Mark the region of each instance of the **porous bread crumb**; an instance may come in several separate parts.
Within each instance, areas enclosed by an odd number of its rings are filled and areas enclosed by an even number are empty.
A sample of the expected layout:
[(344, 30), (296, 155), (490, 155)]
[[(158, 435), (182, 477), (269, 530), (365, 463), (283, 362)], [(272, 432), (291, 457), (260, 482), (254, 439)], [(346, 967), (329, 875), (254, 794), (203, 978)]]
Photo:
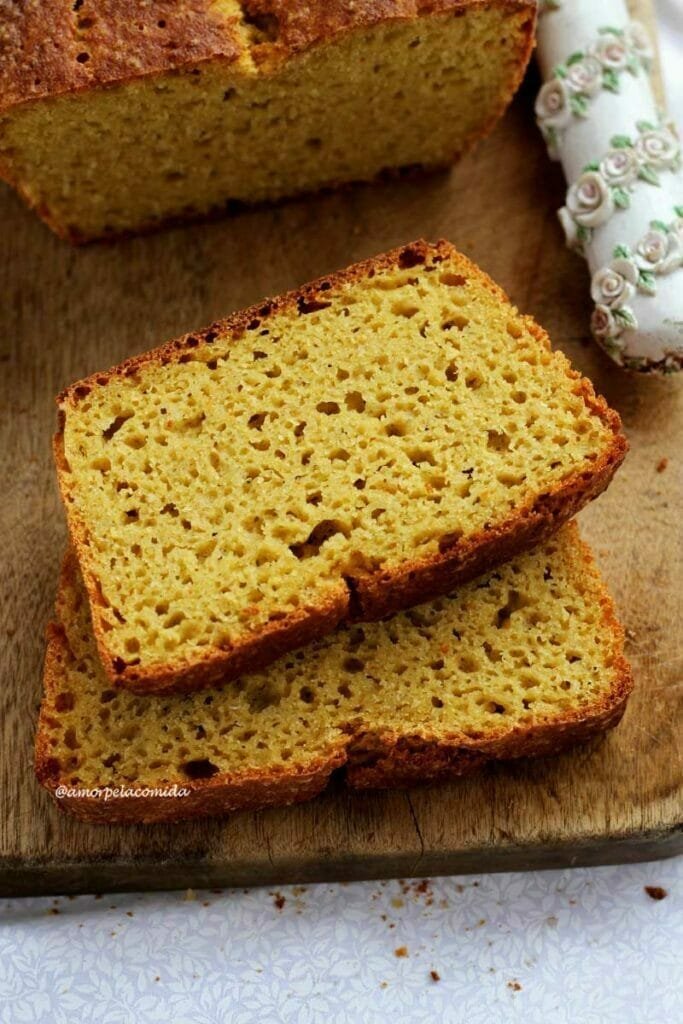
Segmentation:
[[(499, 570), (461, 588), (453, 597), (439, 599), (383, 622), (344, 629), (254, 675), (213, 690), (169, 697), (141, 697), (111, 686), (102, 671), (92, 639), (88, 608), (72, 559), (67, 564), (60, 588), (59, 613), (63, 627), (53, 633), (46, 665), (46, 688), (38, 730), (38, 775), (46, 786), (149, 786), (177, 784), (209, 789), (222, 779), (235, 790), (224, 797), (224, 810), (239, 805), (239, 780), (252, 779), (257, 788), (251, 804), (269, 801), (269, 787), (277, 777), (305, 774), (312, 762), (332, 767), (372, 751), (372, 737), (418, 737), (426, 744), (478, 745), (500, 736), (514, 736), (518, 754), (534, 753), (533, 742), (524, 742), (537, 726), (556, 724), (558, 736), (573, 714), (590, 726), (591, 719), (628, 694), (620, 636), (605, 589), (572, 523), (536, 551), (519, 556)], [(121, 813), (145, 816), (143, 800), (127, 813), (123, 801), (112, 800), (105, 806), (107, 821)], [(183, 799), (160, 801), (169, 815), (184, 817)]]
[[(430, 168), (449, 164), (495, 124), (519, 84), (532, 47), (534, 3), (502, 0), (483, 5), (443, 0), (351, 5), (312, 0), (305, 5), (260, 0), (255, 18), (249, 0), (166, 4), (162, 20), (137, 4), (132, 32), (126, 5), (88, 1), (76, 11), (57, 14), (62, 5), (51, 5), (39, 20), (21, 5), (0, 62), (0, 121), (0, 171), (57, 232), (76, 241), (146, 229), (174, 219), (205, 215), (239, 204), (271, 200), (345, 182), (373, 179), (391, 169)], [(33, 53), (44, 53), (43, 66), (29, 73)]]
[[(477, 565), (470, 544), (487, 551), (499, 536), (524, 531), (530, 512), (553, 494), (560, 496), (553, 514), (538, 513), (549, 529), (607, 482), (626, 448), (615, 415), (594, 400), (589, 384), (572, 374), (563, 355), (550, 352), (540, 329), (516, 311), (481, 272), (446, 243), (418, 243), (236, 316), (221, 325), (73, 386), (61, 397), (62, 432), (56, 442), (62, 492), (89, 590), (100, 654), (111, 677), (142, 691), (183, 688), (228, 677), (250, 641), (262, 652), (285, 642), (292, 623), (311, 632), (295, 645), (331, 629), (359, 601), (361, 620), (379, 614), (362, 606), (373, 580), (381, 576), (380, 590), (392, 596), (382, 614), (413, 602), (399, 592), (409, 567), (413, 587), (420, 583), (423, 564)], [(440, 575), (422, 599), (449, 587)]]

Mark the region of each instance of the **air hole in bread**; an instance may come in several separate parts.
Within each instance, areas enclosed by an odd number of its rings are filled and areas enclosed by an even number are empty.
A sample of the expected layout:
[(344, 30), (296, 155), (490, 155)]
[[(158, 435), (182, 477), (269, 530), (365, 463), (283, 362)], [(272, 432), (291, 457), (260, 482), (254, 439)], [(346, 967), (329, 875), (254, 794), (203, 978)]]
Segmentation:
[(181, 769), (187, 777), (193, 780), (209, 779), (219, 772), (218, 766), (208, 759), (204, 758), (191, 760), (181, 765)]

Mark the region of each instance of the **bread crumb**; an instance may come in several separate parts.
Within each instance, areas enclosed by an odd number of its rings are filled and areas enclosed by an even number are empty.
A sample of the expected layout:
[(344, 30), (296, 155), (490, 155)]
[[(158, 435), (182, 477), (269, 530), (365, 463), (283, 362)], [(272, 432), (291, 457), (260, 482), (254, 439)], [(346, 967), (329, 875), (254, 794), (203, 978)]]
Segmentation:
[(193, 901), (197, 899), (196, 894), (192, 888), (188, 888), (185, 893), (183, 897), (183, 901)]
[(665, 471), (668, 465), (668, 458), (662, 457), (659, 461), (656, 466), (656, 472), (661, 474)]
[(282, 910), (286, 903), (286, 898), (278, 892), (273, 894), (273, 904), (277, 910)]
[(551, 915), (546, 918), (546, 923), (551, 927), (555, 928), (558, 924), (558, 919), (555, 915)]
[(405, 905), (403, 899), (396, 897), (397, 898), (392, 898), (391, 902), (391, 906), (397, 909), (402, 909)]
[(659, 886), (645, 886), (644, 890), (651, 899), (658, 901), (663, 900), (668, 894), (666, 890)]
[(522, 990), (521, 984), (515, 979), (507, 982), (507, 987), (512, 991), (517, 992)]
[(430, 976), (433, 982), (439, 982), (441, 979), (439, 973), (435, 970), (431, 970), (430, 972)]
[(388, 983), (386, 981), (382, 981), (380, 984), (380, 988), (382, 989), (386, 989), (388, 987)]
[(405, 958), (409, 956), (408, 950), (406, 946), (399, 946), (394, 951), (394, 955), (398, 958)]

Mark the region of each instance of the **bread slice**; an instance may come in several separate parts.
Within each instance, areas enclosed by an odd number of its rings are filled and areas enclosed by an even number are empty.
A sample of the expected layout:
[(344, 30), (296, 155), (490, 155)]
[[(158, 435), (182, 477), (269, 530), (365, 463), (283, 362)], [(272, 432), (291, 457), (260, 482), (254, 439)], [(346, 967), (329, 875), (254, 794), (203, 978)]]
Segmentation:
[(132, 4), (111, 0), (2, 4), (0, 23), (0, 172), (55, 231), (74, 242), (149, 229), (164, 223), (220, 212), (234, 205), (271, 200), (349, 181), (372, 180), (391, 171), (447, 166), (490, 129), (505, 109), (523, 76), (534, 40), (535, 0), (306, 0), (201, 0)]
[[(55, 795), (62, 786), (59, 806), (90, 822), (167, 821), (305, 800), (322, 791), (332, 771), (345, 765), (350, 785), (390, 787), (449, 778), (475, 769), (490, 760), (551, 754), (617, 725), (631, 689), (630, 670), (623, 656), (623, 635), (608, 594), (574, 523), (540, 547), (460, 589), (454, 597), (436, 599), (381, 623), (347, 627), (255, 675), (199, 694), (144, 698), (112, 687), (101, 668), (92, 638), (88, 605), (73, 554), (65, 560), (58, 596), (58, 622), (50, 627), (45, 673), (45, 689), (36, 742), (36, 771), (41, 783)], [(176, 797), (154, 794), (160, 790), (186, 793)]]
[(250, 309), (69, 388), (61, 395), (56, 457), (71, 535), (86, 581), (100, 655), (109, 678), (141, 693), (185, 690), (241, 675), (330, 631), (342, 620), (372, 621), (445, 592), (547, 536), (606, 486), (627, 449), (618, 417), (549, 345), (539, 326), (519, 315), (492, 281), (448, 244), (419, 242)]

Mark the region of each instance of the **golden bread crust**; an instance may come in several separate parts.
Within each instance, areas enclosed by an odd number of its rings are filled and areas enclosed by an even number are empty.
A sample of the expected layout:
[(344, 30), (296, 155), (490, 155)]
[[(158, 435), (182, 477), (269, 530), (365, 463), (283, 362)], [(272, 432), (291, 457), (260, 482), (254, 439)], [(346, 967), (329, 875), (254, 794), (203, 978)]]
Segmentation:
[(296, 54), (359, 29), (394, 20), (406, 20), (451, 10), (457, 15), (478, 7), (499, 7), (529, 11), (531, 38), (536, 5), (534, 0), (354, 0), (308, 0), (304, 4), (287, 0), (244, 0), (219, 4), (211, 0), (158, 0), (139, 3), (128, 0), (29, 0), (18, 5), (14, 0), (0, 0), (0, 112), (28, 101), (133, 81), (142, 77), (175, 71), (193, 64), (215, 59), (229, 63), (243, 60), (266, 71)]
[[(104, 386), (117, 377), (130, 377), (146, 366), (161, 366), (181, 360), (184, 354), (227, 333), (236, 341), (247, 331), (258, 329), (267, 318), (322, 297), (331, 287), (354, 282), (395, 266), (415, 266), (430, 260), (437, 263), (456, 254), (470, 274), (501, 300), (508, 301), (503, 291), (471, 261), (465, 259), (445, 239), (433, 244), (419, 240), (235, 313), (226, 319), (73, 384), (58, 396), (59, 426), (53, 442), (60, 489), (67, 514), (71, 542), (79, 560), (93, 616), (93, 629), (104, 669), (113, 682), (140, 693), (185, 692), (256, 670), (286, 651), (305, 644), (331, 630), (343, 620), (372, 621), (444, 593), (543, 541), (606, 488), (629, 448), (618, 415), (565, 360), (567, 376), (576, 382), (576, 392), (611, 432), (611, 442), (589, 470), (573, 474), (514, 516), (474, 535), (451, 544), (443, 537), (438, 554), (372, 575), (346, 577), (347, 593), (340, 593), (324, 607), (304, 608), (227, 648), (202, 650), (193, 662), (144, 667), (124, 665), (109, 648), (103, 620), (97, 613), (103, 602), (99, 580), (90, 554), (88, 533), (71, 500), (68, 463), (65, 456), (63, 431), (67, 412), (95, 388)], [(551, 345), (544, 331), (526, 318), (541, 343)]]
[[(344, 767), (347, 783), (354, 788), (398, 788), (445, 781), (477, 771), (487, 763), (555, 755), (576, 744), (585, 742), (618, 725), (633, 687), (632, 671), (624, 656), (624, 631), (616, 616), (613, 601), (597, 571), (589, 547), (579, 539), (576, 524), (570, 524), (583, 574), (594, 579), (613, 668), (613, 682), (609, 691), (589, 705), (522, 727), (504, 727), (484, 735), (431, 735), (426, 725), (418, 735), (408, 730), (404, 733), (350, 727), (330, 749), (329, 757), (315, 757), (304, 765), (234, 774), (220, 773), (208, 779), (192, 780), (181, 778), (167, 782), (184, 788), (188, 795), (171, 799), (153, 794), (121, 797), (105, 801), (102, 797), (81, 795), (58, 796), (57, 805), (85, 822), (122, 824), (171, 822), (203, 816), (219, 816), (238, 810), (258, 809), (301, 802), (315, 797), (325, 788), (333, 771)], [(55, 712), (55, 700), (62, 687), (62, 666), (74, 657), (61, 621), (49, 625), (44, 674), (44, 694), (35, 742), (35, 769), (38, 780), (55, 797), (60, 786), (70, 786), (50, 748), (48, 720)], [(57, 605), (59, 613), (68, 617), (68, 604), (61, 599), (66, 589), (73, 586), (78, 574), (77, 560), (69, 551), (63, 562)], [(145, 787), (130, 787), (141, 792)]]

